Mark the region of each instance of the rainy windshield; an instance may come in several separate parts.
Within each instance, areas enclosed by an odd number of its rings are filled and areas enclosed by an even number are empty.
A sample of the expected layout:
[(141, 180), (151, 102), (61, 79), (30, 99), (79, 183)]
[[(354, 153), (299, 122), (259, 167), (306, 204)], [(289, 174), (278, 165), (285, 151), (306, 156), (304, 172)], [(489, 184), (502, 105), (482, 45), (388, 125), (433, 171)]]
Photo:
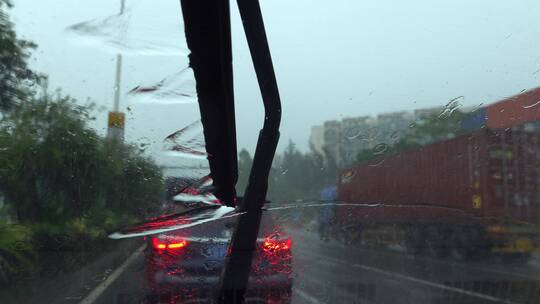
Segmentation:
[[(508, 3), (489, 1), (379, 1), (261, 0), (257, 1), (51, 0), (0, 0), (0, 303), (241, 303), (237, 296), (247, 303), (540, 303), (540, 42), (540, 3), (530, 0)], [(265, 26), (256, 16), (259, 1)], [(241, 291), (227, 295), (227, 286)]]

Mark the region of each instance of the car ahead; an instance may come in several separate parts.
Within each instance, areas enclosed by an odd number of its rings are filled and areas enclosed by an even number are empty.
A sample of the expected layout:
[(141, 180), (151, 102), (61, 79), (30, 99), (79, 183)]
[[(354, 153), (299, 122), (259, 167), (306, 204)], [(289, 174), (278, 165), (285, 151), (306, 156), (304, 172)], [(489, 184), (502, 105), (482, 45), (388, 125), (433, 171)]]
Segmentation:
[[(145, 255), (146, 266), (145, 275), (148, 288), (148, 302), (189, 303), (209, 302), (215, 294), (224, 264), (235, 223), (234, 218), (225, 218), (216, 221), (185, 229), (155, 235), (146, 238), (147, 244)], [(275, 222), (269, 214), (265, 214), (262, 219), (256, 251), (253, 257), (252, 267), (246, 299), (247, 303), (289, 303), (291, 297), (292, 281), (292, 240)]]

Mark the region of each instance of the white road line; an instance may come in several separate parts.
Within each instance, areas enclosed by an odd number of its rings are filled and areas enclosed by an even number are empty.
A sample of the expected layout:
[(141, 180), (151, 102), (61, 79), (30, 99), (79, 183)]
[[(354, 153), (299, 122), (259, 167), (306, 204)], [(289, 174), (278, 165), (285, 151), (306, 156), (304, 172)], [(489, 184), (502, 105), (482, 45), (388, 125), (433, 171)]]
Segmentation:
[(519, 303), (476, 292), (450, 286), (417, 278), (401, 274), (394, 272), (383, 270), (378, 268), (365, 265), (361, 264), (355, 264), (351, 265), (337, 259), (327, 257), (326, 260), (319, 261), (319, 263), (329, 265), (346, 264), (353, 267), (375, 272), (396, 278), (430, 286), (431, 287), (442, 289), (475, 297), (495, 302), (509, 304), (519, 304)]
[[(525, 279), (536, 280), (536, 281), (540, 280), (540, 276), (532, 276), (527, 274), (494, 269), (485, 268), (483, 267), (464, 264), (458, 261), (441, 261), (433, 258), (427, 257), (420, 257), (413, 255), (405, 254), (405, 258), (415, 260), (420, 260), (437, 263), (452, 267), (457, 266), (465, 269), (472, 270), (477, 270), (494, 273), (506, 275), (523, 278)], [(499, 266), (498, 264), (494, 266)], [(518, 269), (514, 271), (519, 271)]]
[[(302, 279), (303, 282), (309, 283), (310, 286), (316, 285), (317, 288), (323, 288), (327, 287), (332, 283), (324, 282), (320, 281), (320, 280), (315, 278), (312, 276), (303, 276)], [(339, 288), (339, 290), (340, 298), (345, 299), (351, 299), (350, 303), (351, 302), (356, 299), (356, 296), (352, 294), (348, 291), (338, 287), (338, 286), (333, 287), (335, 288)]]
[(124, 272), (127, 268), (141, 253), (146, 245), (142, 245), (142, 246), (135, 250), (135, 251), (121, 266), (114, 270), (110, 276), (90, 292), (79, 304), (90, 304), (94, 303), (105, 290)]
[(351, 265), (339, 260), (332, 258), (326, 258), (328, 262), (338, 264), (347, 264), (349, 268), (350, 266), (366, 270), (405, 280), (420, 284), (423, 284), (432, 287), (450, 291), (463, 294), (470, 296), (479, 298), (495, 302), (509, 304), (518, 304), (520, 303), (499, 298), (476, 292), (454, 287), (413, 277), (393, 272), (388, 271), (373, 267), (361, 264), (355, 264)]
[[(540, 276), (535, 276), (522, 273), (506, 271), (502, 270), (485, 268), (483, 267), (463, 264), (458, 261), (441, 261), (433, 258), (427, 257), (418, 256), (406, 254), (402, 255), (400, 255), (407, 259), (418, 260), (435, 263), (451, 267), (458, 267), (470, 270), (477, 270), (516, 277), (538, 281), (540, 280)], [(397, 253), (389, 251), (383, 252), (375, 251), (363, 248), (354, 248), (367, 253), (379, 253), (392, 255), (396, 255)], [(335, 248), (346, 249), (346, 247), (326, 244), (325, 245), (328, 248)], [(537, 265), (534, 260), (533, 264)]]
[[(473, 297), (479, 298), (495, 302), (509, 304), (518, 304), (520, 303), (499, 298), (476, 292), (454, 287), (413, 277), (393, 272), (387, 271), (377, 268), (365, 265), (359, 264), (348, 265), (350, 266), (382, 274), (392, 277), (420, 284), (428, 285), (428, 286), (441, 289), (463, 294)], [(332, 258), (325, 261), (320, 261), (319, 263), (330, 265), (344, 264), (344, 262)]]
[(484, 294), (466, 290), (449, 286), (412, 277), (372, 267), (360, 264), (354, 264), (353, 267), (361, 268), (367, 270), (379, 273), (409, 281), (426, 285), (433, 287), (442, 289), (458, 293), (464, 294), (470, 296), (501, 303), (510, 304), (518, 304), (515, 302), (495, 297)]
[(310, 303), (321, 304), (323, 303), (316, 298), (312, 296), (308, 293), (298, 288), (294, 288), (293, 291), (305, 300), (309, 301)]

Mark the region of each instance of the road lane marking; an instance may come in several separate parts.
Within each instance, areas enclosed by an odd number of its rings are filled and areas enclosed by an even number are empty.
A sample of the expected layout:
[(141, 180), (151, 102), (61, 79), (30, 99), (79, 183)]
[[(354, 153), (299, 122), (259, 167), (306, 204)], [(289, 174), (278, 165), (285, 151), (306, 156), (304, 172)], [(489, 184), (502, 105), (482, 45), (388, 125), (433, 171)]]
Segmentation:
[(135, 251), (127, 260), (111, 273), (111, 275), (109, 276), (88, 294), (79, 304), (91, 304), (95, 302), (107, 289), (127, 268), (141, 253), (144, 249), (146, 245), (142, 245), (137, 249)]
[[(401, 254), (390, 251), (380, 251), (372, 250), (364, 248), (353, 248), (356, 250), (361, 251), (368, 254), (386, 254), (394, 256), (401, 257), (411, 260), (420, 260), (425, 262), (429, 262), (436, 263), (447, 266), (452, 267), (458, 266), (459, 267), (470, 270), (476, 270), (493, 273), (507, 275), (515, 277), (537, 281), (539, 281), (540, 277), (518, 272), (513, 272), (495, 269), (491, 269), (478, 266), (464, 264), (457, 261), (442, 261), (428, 257), (416, 256), (417, 255)], [(338, 246), (331, 244), (322, 244), (329, 249), (348, 249), (344, 246)], [(313, 253), (311, 250), (307, 252)], [(533, 264), (537, 264), (534, 261)], [(519, 271), (518, 269), (513, 271)]]
[[(427, 285), (431, 287), (442, 289), (475, 297), (495, 302), (509, 304), (520, 304), (517, 302), (511, 301), (481, 293), (459, 288), (453, 287), (443, 284), (429, 281), (390, 271), (388, 271), (378, 268), (361, 264), (349, 264), (343, 261), (333, 258), (329, 257), (325, 257), (324, 259), (318, 261), (319, 265), (333, 266), (346, 264), (349, 267), (361, 268), (369, 271), (376, 272), (399, 279), (411, 281), (416, 283), (421, 284)], [(308, 281), (312, 281), (312, 283), (317, 283), (317, 279), (308, 279)]]
[(476, 292), (466, 290), (449, 286), (442, 284), (429, 281), (392, 272), (387, 271), (373, 267), (368, 266), (360, 264), (354, 264), (353, 267), (362, 268), (362, 269), (387, 275), (417, 283), (427, 285), (432, 287), (450, 291), (463, 294), (470, 296), (501, 303), (510, 304), (517, 304), (519, 303), (499, 298)]
[[(396, 280), (400, 279), (410, 281), (421, 284), (427, 285), (431, 287), (442, 289), (482, 299), (500, 303), (511, 304), (519, 304), (519, 303), (499, 298), (476, 292), (470, 291), (463, 289), (453, 287), (442, 284), (429, 281), (396, 273), (390, 271), (386, 271), (381, 269), (360, 264), (353, 264), (348, 266), (350, 267), (359, 268), (370, 271), (375, 272), (389, 276)], [(328, 283), (321, 282), (314, 278), (308, 276), (301, 278), (305, 281), (310, 282), (313, 284), (323, 286), (327, 286)], [(335, 266), (339, 264), (345, 264), (344, 262), (337, 260), (332, 261), (327, 260), (317, 262), (321, 265), (330, 266)]]
[[(318, 289), (319, 288), (328, 288), (329, 286), (333, 287), (334, 292), (339, 289), (339, 292), (340, 298), (346, 299), (350, 299), (351, 304), (355, 299), (356, 301), (356, 296), (352, 294), (341, 286), (327, 282), (322, 282), (321, 280), (317, 279), (312, 276), (303, 276), (301, 280), (310, 284), (308, 285), (311, 286), (316, 285)], [(336, 283), (336, 281), (333, 282)]]
[(298, 288), (294, 288), (293, 291), (305, 300), (306, 300), (311, 303), (320, 304), (324, 304), (316, 298), (312, 296), (308, 293)]
[(349, 264), (335, 258), (326, 257), (318, 263), (322, 264), (330, 265), (332, 264), (336, 265), (341, 264), (350, 267), (360, 268), (366, 270), (378, 273), (408, 281), (410, 281), (419, 284), (423, 284), (428, 286), (462, 294), (469, 296), (500, 303), (511, 304), (520, 304), (517, 302), (511, 301), (480, 293), (450, 286), (413, 277), (369, 266), (361, 264)]
[[(389, 271), (383, 270), (378, 268), (365, 265), (361, 264), (347, 264), (349, 266), (383, 274), (389, 276), (416, 283), (426, 285), (432, 287), (450, 291), (467, 295), (469, 296), (500, 303), (511, 304), (519, 304), (519, 303), (476, 292), (454, 287), (449, 286), (442, 284), (421, 279)], [(342, 261), (331, 258), (327, 258), (337, 264), (346, 264)]]

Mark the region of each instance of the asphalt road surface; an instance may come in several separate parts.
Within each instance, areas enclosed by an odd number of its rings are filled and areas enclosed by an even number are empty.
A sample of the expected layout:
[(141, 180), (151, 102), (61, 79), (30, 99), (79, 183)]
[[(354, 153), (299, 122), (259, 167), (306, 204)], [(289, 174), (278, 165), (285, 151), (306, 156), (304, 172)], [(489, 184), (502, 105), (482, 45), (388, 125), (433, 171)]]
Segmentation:
[[(483, 261), (461, 262), (450, 259), (436, 259), (423, 256), (410, 256), (397, 249), (369, 249), (343, 245), (335, 241), (320, 241), (318, 235), (313, 231), (296, 228), (289, 231), (293, 238), (294, 282), (291, 303), (416, 303), (540, 303), (540, 262), (533, 260), (525, 264), (506, 264), (495, 259)], [(145, 292), (143, 255), (139, 250), (86, 298), (81, 303), (144, 303)]]

